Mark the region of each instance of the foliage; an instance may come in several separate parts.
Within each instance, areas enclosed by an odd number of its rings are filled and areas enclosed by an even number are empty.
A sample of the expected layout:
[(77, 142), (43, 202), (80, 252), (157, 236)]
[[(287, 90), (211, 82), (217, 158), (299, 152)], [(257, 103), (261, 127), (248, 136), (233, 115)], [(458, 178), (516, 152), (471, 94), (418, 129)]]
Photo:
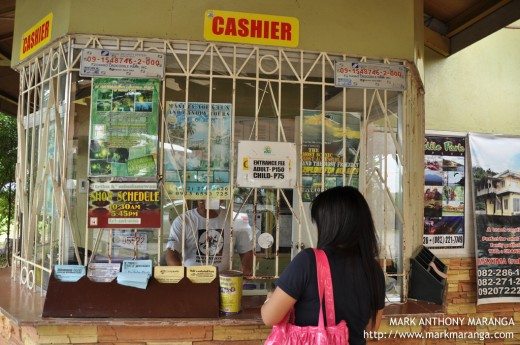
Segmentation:
[[(481, 167), (475, 165), (472, 169), (473, 177), (475, 185), (479, 186), (483, 189), (487, 183), (488, 177), (491, 177), (497, 174), (489, 169), (485, 170)], [(485, 210), (486, 206), (486, 201), (484, 197), (477, 197), (475, 201), (475, 210)]]
[[(11, 223), (14, 209), (14, 194), (15, 170), (17, 159), (17, 127), (16, 118), (0, 113), (0, 197), (0, 234), (7, 232), (7, 223), (9, 216), (8, 211), (11, 210)], [(9, 189), (10, 183), (12, 187), (11, 196)], [(9, 206), (9, 198), (11, 202), (10, 209)]]

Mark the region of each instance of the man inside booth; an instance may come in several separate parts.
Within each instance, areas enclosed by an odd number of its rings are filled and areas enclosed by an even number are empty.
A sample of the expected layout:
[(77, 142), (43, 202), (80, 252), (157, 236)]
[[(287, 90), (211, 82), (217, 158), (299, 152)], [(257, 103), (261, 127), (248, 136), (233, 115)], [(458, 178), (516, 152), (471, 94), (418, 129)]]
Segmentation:
[[(165, 257), (166, 264), (170, 266), (182, 266), (182, 236), (183, 220), (185, 223), (184, 266), (212, 265), (217, 266), (220, 272), (229, 270), (231, 234), (230, 227), (230, 219), (235, 217), (230, 214), (219, 200), (210, 199), (196, 201), (196, 207), (179, 216), (174, 219), (170, 228), (169, 238), (166, 246)], [(233, 236), (234, 250), (239, 254), (241, 261), (241, 269), (244, 276), (252, 275), (253, 252), (252, 233), (247, 217), (242, 217), (240, 213), (234, 221)]]

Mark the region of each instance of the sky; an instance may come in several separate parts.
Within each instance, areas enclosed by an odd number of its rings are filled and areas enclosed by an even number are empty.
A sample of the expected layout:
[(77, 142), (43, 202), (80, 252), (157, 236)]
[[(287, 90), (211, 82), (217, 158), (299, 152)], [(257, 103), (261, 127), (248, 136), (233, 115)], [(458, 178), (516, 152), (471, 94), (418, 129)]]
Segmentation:
[(490, 169), (495, 172), (500, 173), (506, 170), (511, 170), (520, 172), (520, 137), (516, 137), (485, 134), (469, 134), (469, 140), (472, 166), (474, 167), (478, 166), (485, 170)]

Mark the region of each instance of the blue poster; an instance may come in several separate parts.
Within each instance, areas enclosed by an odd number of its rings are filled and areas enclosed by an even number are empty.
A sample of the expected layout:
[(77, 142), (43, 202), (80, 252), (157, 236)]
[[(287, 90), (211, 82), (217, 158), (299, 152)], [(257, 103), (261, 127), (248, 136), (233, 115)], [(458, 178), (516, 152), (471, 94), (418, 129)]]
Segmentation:
[(203, 103), (167, 102), (166, 111), (167, 130), (164, 147), (165, 175), (165, 183), (168, 194), (171, 199), (205, 199), (208, 193), (211, 199), (231, 199), (230, 184), (231, 120), (232, 104), (214, 103)]

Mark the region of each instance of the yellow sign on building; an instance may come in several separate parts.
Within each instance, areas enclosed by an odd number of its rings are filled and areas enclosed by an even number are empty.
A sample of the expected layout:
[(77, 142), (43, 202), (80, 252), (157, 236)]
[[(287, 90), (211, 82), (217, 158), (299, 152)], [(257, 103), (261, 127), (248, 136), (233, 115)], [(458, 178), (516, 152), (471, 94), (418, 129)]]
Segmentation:
[(23, 34), (22, 39), (20, 50), (20, 60), (22, 60), (26, 57), (35, 52), (45, 45), (50, 42), (52, 30), (52, 20), (54, 14), (50, 13), (42, 19), (32, 27)]
[(299, 43), (299, 22), (297, 18), (280, 16), (226, 11), (211, 10), (207, 10), (205, 14), (204, 25), (204, 38), (209, 41), (217, 41), (252, 44), (291, 47), (297, 47)]

